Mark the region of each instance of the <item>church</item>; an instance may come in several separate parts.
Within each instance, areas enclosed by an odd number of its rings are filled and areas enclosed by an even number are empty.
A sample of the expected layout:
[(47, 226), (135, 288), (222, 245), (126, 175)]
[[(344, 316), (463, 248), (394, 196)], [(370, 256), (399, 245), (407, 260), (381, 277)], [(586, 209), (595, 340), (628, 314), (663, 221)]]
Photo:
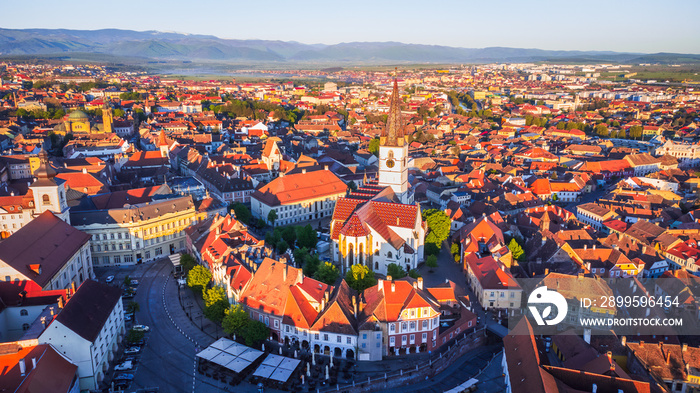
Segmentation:
[(92, 123), (88, 115), (84, 112), (80, 110), (76, 110), (66, 115), (63, 122), (54, 127), (54, 132), (60, 135), (64, 135), (68, 133), (77, 134), (108, 134), (113, 132), (114, 120), (111, 107), (104, 106), (102, 109), (102, 123)]
[(423, 261), (424, 251), (424, 240), (428, 225), (422, 220), (420, 204), (414, 203), (414, 195), (408, 186), (408, 144), (404, 132), (397, 81), (394, 80), (389, 112), (386, 126), (380, 138), (379, 157), (379, 171), (377, 179), (366, 183), (355, 191), (340, 199), (336, 203), (331, 222), (331, 237), (333, 241), (332, 255), (335, 262), (339, 263), (343, 272), (347, 271), (354, 263), (365, 265), (375, 272), (386, 275), (388, 265), (394, 263), (408, 271), (415, 268)]

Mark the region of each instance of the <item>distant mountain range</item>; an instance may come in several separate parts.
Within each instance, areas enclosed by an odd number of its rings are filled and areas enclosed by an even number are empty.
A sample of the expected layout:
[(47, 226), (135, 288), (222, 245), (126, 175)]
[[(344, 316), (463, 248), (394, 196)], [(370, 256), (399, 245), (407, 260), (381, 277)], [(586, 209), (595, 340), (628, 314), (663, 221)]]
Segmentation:
[(193, 35), (152, 31), (138, 31), (114, 29), (92, 30), (39, 29), (0, 29), (0, 57), (65, 55), (78, 54), (102, 54), (109, 58), (133, 58), (157, 60), (256, 63), (327, 63), (350, 64), (448, 63), (534, 62), (539, 61), (591, 63), (596, 62), (652, 63), (700, 63), (700, 55), (664, 53), (650, 54), (601, 51), (565, 51), (496, 47), (476, 49), (431, 45), (407, 44), (396, 42), (357, 42), (328, 45), (266, 40), (245, 40), (223, 39), (208, 35)]

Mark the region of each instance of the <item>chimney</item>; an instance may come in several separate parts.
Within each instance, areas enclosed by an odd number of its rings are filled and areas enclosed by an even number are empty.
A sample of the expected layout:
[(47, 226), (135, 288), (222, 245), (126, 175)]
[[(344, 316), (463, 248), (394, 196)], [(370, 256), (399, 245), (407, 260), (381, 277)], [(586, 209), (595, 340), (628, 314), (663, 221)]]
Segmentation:
[(353, 296), (352, 299), (353, 308), (354, 312), (354, 316), (357, 318), (358, 313), (358, 309), (357, 300), (356, 296)]
[(36, 367), (37, 361), (35, 357), (32, 357), (32, 369), (35, 369)]
[(545, 268), (544, 274), (546, 277), (549, 273), (549, 269), (547, 268)]
[(378, 279), (378, 289), (381, 290), (383, 289), (383, 283), (384, 279), (383, 281), (380, 277), (380, 279)]
[(588, 244), (584, 245), (584, 250), (587, 250), (587, 245)]
[(414, 281), (412, 284), (412, 285), (415, 291), (416, 289), (417, 291), (417, 282)]
[(306, 174), (306, 168), (302, 168), (302, 174)]
[(612, 352), (610, 351), (608, 351), (606, 355), (607, 355), (609, 363), (610, 363), (610, 370), (613, 371), (615, 370), (615, 365), (612, 358)]
[(321, 299), (321, 304), (319, 312), (324, 310), (325, 308), (325, 306), (326, 302), (325, 297)]
[(391, 275), (387, 275), (386, 280), (389, 281), (393, 281), (393, 277)]
[(423, 288), (423, 279), (422, 277), (418, 277), (417, 279), (417, 283), (418, 289), (422, 290)]
[(287, 277), (287, 272), (288, 268), (287, 270), (288, 265), (286, 264), (285, 263), (283, 270), (283, 279), (286, 283)]
[(394, 292), (395, 292), (395, 284), (392, 280), (391, 285), (391, 291)]
[(627, 339), (626, 336), (622, 336), (621, 339), (621, 344), (623, 347), (626, 346)]
[(329, 170), (329, 169), (328, 165), (324, 165), (324, 170), (327, 170), (325, 171)]
[(50, 308), (50, 315), (53, 316), (54, 316), (54, 308), (52, 305)]
[(23, 358), (19, 360), (19, 364), (20, 372), (21, 376), (25, 376), (26, 372), (26, 370), (25, 359)]
[(76, 286), (74, 281), (72, 282), (71, 283), (72, 294), (74, 294), (76, 291)]
[(684, 344), (682, 344), (682, 352), (686, 352), (688, 348), (688, 344), (686, 343)]
[(63, 298), (61, 295), (58, 299), (58, 308), (61, 309), (63, 308)]
[(640, 341), (639, 343), (639, 347), (643, 347), (644, 345), (644, 341)]
[(671, 351), (666, 351), (665, 356), (665, 361), (666, 365), (668, 365), (670, 361), (670, 359)]
[(595, 243), (592, 247), (593, 250), (596, 250), (596, 246)]

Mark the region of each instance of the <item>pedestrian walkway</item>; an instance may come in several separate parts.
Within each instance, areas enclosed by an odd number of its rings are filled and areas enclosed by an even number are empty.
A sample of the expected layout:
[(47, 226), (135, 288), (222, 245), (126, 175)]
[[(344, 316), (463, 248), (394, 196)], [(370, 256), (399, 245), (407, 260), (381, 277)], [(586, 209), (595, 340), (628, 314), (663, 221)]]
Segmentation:
[(203, 315), (203, 299), (188, 288), (179, 288), (176, 280), (171, 277), (167, 282), (165, 288), (165, 297), (166, 307), (174, 323), (182, 332), (185, 337), (196, 344), (199, 348), (203, 349), (215, 341), (223, 335), (221, 328), (216, 324), (208, 319)]

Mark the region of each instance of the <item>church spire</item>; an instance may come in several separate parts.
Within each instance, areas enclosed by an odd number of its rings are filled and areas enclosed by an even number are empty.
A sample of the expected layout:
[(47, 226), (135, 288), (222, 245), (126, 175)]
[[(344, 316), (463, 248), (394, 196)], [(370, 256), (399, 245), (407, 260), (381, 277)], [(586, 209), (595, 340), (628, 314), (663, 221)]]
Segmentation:
[(390, 101), (390, 106), (386, 125), (383, 136), (386, 136), (385, 146), (398, 146), (403, 145), (404, 134), (400, 103), (400, 96), (398, 90), (398, 84), (395, 74), (394, 78), (393, 89)]

